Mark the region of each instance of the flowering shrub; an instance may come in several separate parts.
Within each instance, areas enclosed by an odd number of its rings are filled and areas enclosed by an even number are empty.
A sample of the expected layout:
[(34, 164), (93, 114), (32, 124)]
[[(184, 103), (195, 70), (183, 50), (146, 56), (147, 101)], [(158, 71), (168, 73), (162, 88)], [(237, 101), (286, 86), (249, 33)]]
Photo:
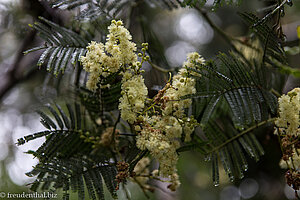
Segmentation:
[[(229, 53), (219, 53), (215, 59), (204, 59), (198, 52), (189, 52), (181, 67), (169, 68), (161, 65), (166, 63), (157, 38), (147, 29), (150, 25), (144, 22), (144, 14), (137, 18), (141, 25), (134, 31), (143, 33), (142, 41), (149, 39), (147, 43), (135, 42), (138, 38), (133, 38), (126, 25), (136, 13), (130, 10), (130, 19), (124, 21), (112, 19), (118, 17), (123, 17), (129, 14), (120, 8), (128, 6), (133, 10), (139, 8), (139, 0), (126, 4), (122, 1), (79, 1), (53, 0), (55, 7), (64, 6), (70, 10), (79, 5), (85, 5), (88, 9), (83, 12), (87, 16), (94, 12), (102, 23), (84, 21), (91, 26), (81, 24), (84, 30), (69, 30), (43, 18), (31, 26), (40, 32), (40, 36), (47, 42), (42, 46), (27, 51), (26, 53), (40, 49), (44, 50), (38, 61), (39, 67), (47, 62), (47, 70), (57, 75), (63, 73), (69, 61), (75, 65), (76, 71), (72, 77), (75, 81), (70, 90), (75, 99), (63, 105), (57, 103), (46, 106), (46, 111), (40, 110), (41, 122), (47, 130), (20, 138), (17, 143), (21, 145), (31, 140), (45, 136), (46, 140), (37, 150), (29, 152), (39, 159), (39, 163), (27, 175), (37, 177), (30, 189), (35, 190), (39, 188), (55, 190), (63, 187), (64, 198), (68, 199), (70, 190), (77, 192), (80, 199), (84, 199), (86, 189), (92, 199), (104, 199), (103, 184), (107, 187), (111, 195), (116, 199), (118, 190), (124, 190), (128, 199), (130, 195), (126, 188), (129, 181), (137, 184), (146, 196), (155, 190), (154, 180), (168, 183), (166, 187), (171, 191), (176, 191), (181, 184), (180, 168), (176, 168), (182, 151), (196, 151), (211, 164), (213, 185), (219, 185), (219, 166), (223, 167), (230, 180), (242, 179), (249, 167), (247, 162), (248, 157), (257, 161), (265, 154), (264, 148), (256, 137), (260, 127), (272, 130), (279, 139), (283, 155), (279, 166), (288, 169), (285, 176), (287, 183), (296, 191), (300, 189), (299, 156), (300, 143), (298, 138), (300, 106), (300, 89), (296, 88), (281, 97), (276, 79), (282, 80), (282, 73), (299, 76), (299, 71), (288, 66), (287, 59), (280, 39), (284, 38), (280, 20), (285, 5), (291, 5), (291, 1), (281, 1), (270, 7), (275, 9), (261, 19), (250, 13), (239, 14), (253, 31), (243, 39), (230, 36), (214, 24), (202, 7), (206, 1), (156, 1), (155, 5), (166, 5), (170, 8), (190, 6), (202, 15), (204, 20), (229, 43), (232, 49)], [(145, 83), (150, 73), (145, 73), (144, 68), (163, 74), (160, 85), (152, 87)], [(90, 34), (91, 29), (111, 23), (108, 27)], [(268, 19), (274, 14), (278, 15), (277, 24), (272, 24)], [(214, 1), (214, 9), (222, 2), (230, 3), (234, 1)]]
[[(176, 167), (178, 156), (176, 151), (180, 146), (180, 139), (184, 133), (184, 141), (188, 142), (191, 141), (191, 135), (198, 123), (193, 118), (193, 116), (187, 117), (183, 110), (189, 108), (192, 102), (191, 99), (180, 99), (188, 95), (196, 94), (195, 84), (195, 80), (189, 75), (188, 68), (195, 69), (195, 63), (204, 64), (205, 60), (196, 52), (189, 54), (187, 60), (179, 71), (178, 74), (172, 77), (172, 81), (167, 83), (165, 87), (151, 100), (147, 99), (148, 91), (143, 78), (141, 69), (142, 63), (138, 61), (136, 54), (136, 44), (130, 41), (132, 37), (127, 29), (122, 26), (122, 21), (115, 21), (114, 19), (109, 27), (109, 33), (106, 44), (93, 42), (87, 47), (88, 51), (86, 55), (81, 57), (81, 61), (84, 68), (89, 74), (89, 79), (86, 86), (91, 90), (97, 89), (99, 83), (101, 87), (110, 87), (101, 83), (101, 76), (104, 78), (113, 73), (118, 73), (122, 78), (121, 95), (120, 102), (118, 107), (121, 113), (121, 118), (126, 121), (131, 125), (135, 127), (137, 147), (142, 150), (148, 150), (153, 157), (159, 162), (159, 171), (162, 176), (170, 178), (171, 182), (170, 188), (173, 192), (180, 184)], [(149, 60), (145, 55), (145, 50), (149, 47), (145, 42), (142, 58), (143, 62)]]

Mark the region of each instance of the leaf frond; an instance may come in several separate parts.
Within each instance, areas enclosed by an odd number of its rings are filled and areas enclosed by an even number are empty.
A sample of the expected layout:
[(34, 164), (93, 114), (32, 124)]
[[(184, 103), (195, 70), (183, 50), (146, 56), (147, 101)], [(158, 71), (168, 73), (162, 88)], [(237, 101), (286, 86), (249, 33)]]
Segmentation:
[[(231, 118), (235, 127), (241, 130), (262, 120), (266, 120), (266, 116), (270, 113), (275, 113), (277, 107), (276, 98), (266, 87), (260, 79), (255, 76), (255, 70), (248, 66), (240, 60), (239, 60), (237, 56), (233, 54), (228, 55), (224, 54), (219, 54), (218, 59), (219, 63), (207, 62), (207, 65), (198, 65), (197, 69), (191, 68), (188, 69), (192, 72), (198, 74), (203, 77), (197, 79), (198, 83), (197, 93), (184, 98), (195, 98), (194, 104), (199, 104), (194, 112), (198, 114), (194, 116), (198, 118), (202, 126), (206, 126), (210, 119), (215, 118), (216, 110), (220, 108), (224, 113), (224, 102), (229, 109)], [(265, 110), (265, 107), (270, 109)]]
[(64, 73), (65, 70), (70, 60), (74, 65), (86, 52), (86, 47), (89, 41), (80, 35), (70, 30), (60, 26), (44, 18), (40, 17), (41, 22), (36, 22), (31, 26), (39, 32), (40, 36), (46, 43), (42, 46), (31, 49), (24, 52), (26, 54), (35, 51), (43, 49), (44, 50), (39, 59), (37, 65), (41, 66), (47, 63), (46, 68), (47, 66), (47, 71), (51, 72), (56, 75), (60, 73)]

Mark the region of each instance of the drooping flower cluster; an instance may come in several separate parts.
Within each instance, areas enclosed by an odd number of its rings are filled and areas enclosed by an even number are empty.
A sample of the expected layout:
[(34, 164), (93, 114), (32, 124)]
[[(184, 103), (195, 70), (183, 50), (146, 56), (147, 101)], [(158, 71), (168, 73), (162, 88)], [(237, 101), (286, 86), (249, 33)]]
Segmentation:
[(148, 157), (144, 157), (137, 163), (133, 171), (135, 173), (134, 177), (134, 181), (141, 185), (146, 189), (150, 189), (150, 186), (146, 183), (149, 181), (149, 177), (146, 176), (149, 175), (150, 172), (148, 167), (150, 163), (150, 159)]
[(131, 124), (135, 122), (137, 118), (137, 114), (144, 108), (145, 104), (144, 104), (148, 94), (148, 91), (146, 86), (144, 82), (144, 78), (140, 75), (131, 75), (130, 73), (126, 72), (123, 77), (122, 90), (122, 96), (120, 99), (119, 108), (121, 112), (121, 118), (127, 121)]
[[(184, 62), (183, 65), (184, 68), (195, 68), (195, 63), (202, 64), (206, 63), (205, 62), (205, 59), (200, 55), (196, 52), (192, 52), (192, 53), (187, 54), (187, 61)], [(192, 71), (191, 73), (193, 73)]]
[[(195, 67), (195, 62), (204, 62), (196, 52), (188, 55), (188, 60), (178, 74), (174, 76), (171, 84), (168, 83), (157, 95), (154, 99), (154, 102), (158, 104), (160, 109), (161, 114), (148, 114), (151, 116), (144, 116), (143, 119), (138, 119), (143, 123), (135, 128), (138, 132), (136, 146), (142, 150), (149, 150), (151, 154), (159, 163), (159, 171), (162, 176), (170, 178), (172, 183), (169, 188), (174, 191), (180, 184), (177, 173), (176, 165), (178, 160), (178, 156), (176, 151), (180, 146), (180, 140), (184, 132), (185, 135), (185, 141), (187, 142), (191, 140), (190, 136), (197, 124), (195, 119), (186, 117), (183, 111), (191, 105), (191, 99), (180, 99), (185, 96), (193, 94), (196, 92), (195, 85), (195, 80), (191, 77), (189, 77), (187, 69), (185, 65), (190, 65), (187, 67)], [(193, 61), (194, 58), (198, 59), (197, 61)]]
[[(96, 90), (98, 86), (105, 87), (101, 83), (101, 79), (107, 77), (111, 74), (116, 73), (122, 77), (121, 96), (118, 107), (120, 111), (121, 118), (129, 123), (135, 130), (137, 134), (136, 139), (136, 144), (139, 149), (144, 150), (148, 150), (152, 156), (159, 162), (159, 174), (170, 179), (171, 183), (168, 188), (174, 192), (180, 184), (176, 167), (178, 156), (176, 151), (180, 146), (180, 140), (184, 137), (185, 142), (191, 141), (191, 135), (198, 124), (192, 116), (188, 117), (185, 114), (185, 110), (189, 108), (192, 102), (189, 98), (182, 98), (196, 93), (195, 80), (191, 77), (198, 75), (189, 68), (195, 68), (196, 63), (202, 64), (206, 61), (197, 53), (189, 53), (186, 60), (177, 75), (173, 76), (172, 81), (167, 83), (165, 87), (151, 100), (147, 100), (148, 92), (142, 73), (141, 67), (144, 61), (150, 60), (149, 56), (146, 56), (146, 51), (148, 47), (148, 43), (143, 43), (142, 53), (137, 54), (141, 58), (141, 62), (137, 61), (136, 47), (135, 43), (131, 42), (132, 37), (127, 29), (123, 27), (122, 22), (113, 20), (110, 26), (108, 27), (109, 31), (105, 44), (93, 42), (89, 43), (87, 54), (81, 58), (81, 62), (84, 68), (89, 74), (89, 78), (87, 84), (87, 88), (91, 90)], [(117, 179), (119, 184), (129, 177), (128, 163), (123, 162), (119, 162)], [(113, 130), (107, 130), (101, 135), (100, 145), (109, 147), (113, 140), (112, 135)]]
[(179, 177), (177, 173), (173, 173), (171, 176), (171, 183), (169, 186), (168, 184), (168, 188), (172, 191), (176, 191), (176, 190), (180, 185), (181, 184), (179, 180)]
[(300, 167), (300, 155), (296, 154), (298, 153), (293, 153), (293, 154), (289, 159), (285, 161), (286, 160), (281, 160), (279, 164), (281, 168), (287, 169), (292, 166), (294, 165), (298, 170)]
[(165, 94), (164, 97), (167, 101), (163, 110), (164, 114), (167, 115), (171, 115), (175, 116), (179, 118), (183, 116), (184, 110), (184, 109), (189, 107), (191, 104), (191, 99), (179, 100), (184, 96), (193, 94), (196, 92), (195, 85), (195, 80), (192, 78), (187, 76), (188, 72), (187, 68), (195, 68), (195, 63), (198, 63), (203, 64), (205, 61), (198, 53), (194, 52), (187, 55), (187, 61), (183, 63), (183, 68), (180, 69), (178, 74), (173, 77), (172, 86), (167, 89)]
[(87, 48), (87, 52), (86, 55), (81, 57), (80, 60), (85, 70), (90, 73), (89, 78), (87, 82), (87, 88), (91, 90), (96, 90), (98, 86), (97, 85), (100, 80), (100, 76), (107, 77), (109, 74), (117, 72), (120, 68), (122, 66), (135, 64), (137, 61), (136, 49), (136, 44), (133, 42), (131, 42), (132, 37), (127, 29), (123, 25), (122, 21), (118, 21), (112, 20), (112, 24), (108, 27), (109, 31), (105, 44), (92, 41)]
[(167, 177), (172, 174), (177, 172), (176, 171), (176, 165), (178, 158), (176, 151), (176, 150), (179, 146), (179, 142), (176, 140), (171, 140), (165, 135), (164, 135), (162, 130), (153, 128), (151, 127), (144, 127), (141, 132), (136, 138), (137, 141), (136, 146), (142, 150), (146, 150), (146, 149), (150, 151), (152, 156), (159, 162), (160, 166), (160, 174), (165, 177)]
[(300, 109), (300, 88), (294, 88), (293, 90), (287, 93), (287, 95), (283, 95), (278, 99), (279, 107), (279, 116), (275, 122), (275, 129), (274, 134), (278, 135), (280, 139), (280, 143), (283, 156), (279, 164), (281, 168), (285, 168), (290, 169), (286, 172), (285, 176), (287, 184), (291, 187), (296, 191), (300, 189), (300, 160), (299, 151), (300, 147), (299, 132), (300, 131), (299, 127), (300, 123), (299, 119)]
[(299, 131), (300, 131), (299, 127), (300, 123), (299, 119), (300, 109), (300, 88), (295, 88), (291, 91), (287, 93), (289, 94), (285, 95), (283, 95), (278, 99), (279, 107), (279, 116), (275, 122), (275, 125), (279, 128), (280, 134), (281, 135), (295, 135), (295, 136), (299, 135)]

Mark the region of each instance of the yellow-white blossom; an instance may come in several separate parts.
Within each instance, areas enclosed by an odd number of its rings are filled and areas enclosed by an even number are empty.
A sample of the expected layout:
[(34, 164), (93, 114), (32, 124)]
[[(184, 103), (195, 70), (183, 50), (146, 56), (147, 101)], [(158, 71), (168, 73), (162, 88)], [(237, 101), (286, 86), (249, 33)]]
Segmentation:
[(172, 83), (172, 87), (168, 88), (165, 94), (164, 95), (167, 99), (167, 101), (165, 107), (163, 111), (165, 115), (171, 115), (173, 112), (173, 115), (177, 117), (181, 117), (182, 116), (184, 112), (184, 108), (188, 108), (191, 104), (191, 99), (188, 99), (180, 100), (183, 96), (192, 94), (196, 93), (195, 84), (195, 80), (192, 78), (186, 77), (180, 73), (181, 72), (186, 69), (181, 69), (178, 75), (174, 75)]
[[(195, 85), (195, 81), (192, 77), (188, 77), (188, 72), (187, 68), (195, 68), (195, 63), (198, 63), (203, 64), (205, 61), (198, 53), (194, 52), (188, 54), (186, 63), (185, 61), (183, 67), (179, 70), (178, 74), (173, 77), (172, 83), (172, 87), (168, 88), (164, 96), (168, 100), (165, 107), (163, 111), (165, 115), (170, 115), (172, 112), (174, 116), (178, 117), (182, 117), (185, 108), (188, 108), (191, 104), (192, 103), (191, 99), (189, 99), (179, 100), (184, 96), (194, 94), (196, 93)], [(189, 73), (194, 74), (194, 71)]]
[(179, 180), (179, 177), (177, 173), (175, 173), (171, 175), (171, 184), (167, 187), (172, 191), (176, 191), (176, 190), (180, 185), (181, 184)]
[(288, 169), (290, 167), (295, 167), (295, 169), (300, 169), (300, 155), (296, 154), (298, 153), (293, 153), (292, 157), (289, 158), (289, 160), (285, 161), (281, 159), (280, 163), (279, 164), (281, 168)]
[(159, 176), (159, 171), (160, 170), (156, 169), (151, 172), (152, 176), (156, 177)]
[(135, 172), (136, 176), (136, 181), (144, 187), (150, 187), (147, 185), (147, 181), (149, 180), (149, 177), (146, 177), (150, 172), (148, 167), (150, 163), (150, 159), (148, 157), (144, 157), (137, 163), (133, 171)]
[(288, 135), (298, 135), (298, 131), (300, 123), (299, 122), (300, 102), (300, 88), (295, 88), (286, 95), (282, 95), (278, 100), (279, 106), (279, 117), (276, 119), (275, 124), (278, 128), (279, 127), (281, 132), (285, 132)]
[(160, 171), (161, 175), (167, 177), (172, 174), (176, 172), (176, 165), (178, 158), (178, 154), (177, 156), (176, 150), (179, 146), (179, 145), (177, 141), (172, 141), (165, 136), (159, 129), (154, 129), (150, 127), (145, 127), (141, 132), (136, 138), (137, 141), (136, 144), (139, 149), (144, 150), (148, 149), (153, 157), (159, 162), (160, 166)]
[(87, 88), (91, 90), (96, 90), (98, 86), (97, 85), (100, 80), (100, 76), (106, 77), (110, 74), (118, 72), (121, 66), (130, 65), (134, 65), (137, 61), (136, 49), (136, 44), (131, 41), (132, 37), (127, 29), (123, 25), (122, 21), (118, 21), (112, 20), (112, 24), (108, 27), (109, 31), (105, 44), (92, 41), (87, 48), (87, 52), (86, 55), (81, 57), (80, 60), (83, 66), (84, 70), (90, 73), (88, 82), (87, 83)]
[(108, 28), (109, 29), (109, 33), (107, 37), (107, 42), (105, 43), (105, 47), (106, 51), (118, 59), (118, 63), (119, 61), (122, 65), (134, 63), (137, 61), (136, 49), (137, 50), (135, 42), (131, 42), (132, 38), (131, 34), (130, 33), (123, 25), (122, 21), (117, 21), (117, 22), (113, 20), (111, 24)]
[(193, 132), (195, 128), (196, 124), (196, 120), (194, 118), (190, 119), (192, 118), (186, 118), (188, 119), (184, 122), (183, 127), (183, 132), (184, 130), (185, 137), (184, 141), (186, 142), (190, 142), (191, 140), (191, 135)]
[(130, 78), (129, 79), (124, 81), (122, 85), (122, 96), (120, 99), (119, 108), (121, 112), (121, 118), (127, 121), (131, 124), (132, 124), (136, 121), (137, 115), (140, 111), (142, 111), (145, 105), (146, 104), (144, 104), (148, 94), (148, 91), (146, 86), (144, 82), (144, 78), (140, 75), (135, 75)]
[(190, 120), (189, 118), (185, 117), (184, 110), (191, 105), (191, 99), (186, 99), (182, 100), (181, 97), (193, 94), (196, 92), (194, 79), (188, 75), (188, 71), (187, 67), (195, 67), (195, 62), (201, 63), (205, 62), (198, 53), (192, 53), (188, 55), (188, 60), (184, 63), (183, 68), (180, 69), (178, 74), (174, 76), (171, 84), (160, 91), (161, 97), (164, 100), (161, 106), (162, 115), (152, 115), (150, 118), (148, 115), (142, 116), (140, 121), (144, 122), (141, 131), (139, 126), (135, 130), (139, 132), (136, 138), (136, 146), (142, 150), (149, 150), (151, 154), (159, 163), (159, 171), (162, 176), (168, 177), (172, 180), (172, 184), (168, 187), (172, 190), (175, 190), (180, 184), (178, 178), (176, 166), (178, 156), (176, 151), (180, 146), (179, 141), (184, 131), (185, 135), (185, 141), (187, 142), (191, 140), (190, 136), (194, 130), (196, 124), (194, 119)]
[(163, 116), (162, 118), (158, 118), (157, 116), (156, 120), (157, 120), (155, 125), (153, 126), (157, 129), (159, 129), (165, 132), (166, 137), (170, 139), (171, 140), (175, 138), (180, 138), (182, 133), (182, 127), (178, 120), (175, 117), (171, 116)]
[(205, 59), (200, 55), (196, 52), (192, 52), (192, 53), (187, 54), (187, 62), (186, 60), (183, 64), (183, 67), (195, 68), (195, 63), (203, 64), (205, 63)]

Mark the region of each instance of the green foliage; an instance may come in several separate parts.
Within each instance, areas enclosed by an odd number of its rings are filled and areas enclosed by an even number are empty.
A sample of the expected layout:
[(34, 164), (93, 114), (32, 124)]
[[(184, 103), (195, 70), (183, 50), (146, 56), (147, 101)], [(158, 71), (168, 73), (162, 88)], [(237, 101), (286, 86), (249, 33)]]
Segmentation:
[[(276, 98), (273, 94), (269, 92), (267, 87), (263, 83), (266, 81), (259, 79), (256, 75), (255, 69), (252, 70), (235, 55), (231, 54), (228, 56), (224, 54), (220, 54), (218, 58), (220, 62), (217, 66), (214, 62), (209, 62), (205, 65), (199, 65), (198, 69), (189, 69), (192, 71), (198, 73), (202, 76), (199, 80), (197, 91), (202, 91), (188, 97), (200, 98), (199, 103), (204, 103), (201, 99), (205, 98), (205, 104), (197, 107), (198, 102), (195, 102), (196, 106), (193, 110), (194, 116), (198, 118), (202, 126), (205, 127), (211, 119), (217, 117), (215, 112), (220, 105), (224, 107), (223, 101), (227, 102), (225, 108), (229, 108), (231, 118), (235, 127), (242, 130), (248, 126), (266, 119), (268, 112), (275, 114), (277, 108), (276, 105)], [(223, 71), (217, 69), (219, 66)], [(269, 111), (264, 109), (269, 107)]]
[(46, 43), (42, 46), (36, 47), (32, 49), (25, 51), (24, 54), (27, 54), (31, 52), (43, 49), (44, 50), (39, 59), (37, 65), (41, 66), (47, 62), (47, 70), (57, 75), (64, 72), (70, 60), (73, 65), (79, 60), (81, 56), (85, 55), (86, 51), (85, 47), (86, 47), (89, 41), (83, 37), (76, 33), (70, 30), (60, 26), (50, 21), (40, 17), (41, 22), (36, 22), (31, 26), (38, 31), (39, 31), (40, 37), (44, 39)]
[(268, 66), (274, 67), (280, 72), (284, 74), (287, 74), (292, 75), (295, 77), (300, 77), (300, 71), (297, 69), (288, 66), (286, 55), (286, 52), (290, 53), (291, 55), (296, 54), (297, 54), (297, 48), (294, 48), (294, 52), (291, 48), (286, 48), (290, 50), (290, 51), (285, 51), (280, 42), (279, 39), (272, 29), (267, 25), (267, 21), (263, 21), (253, 14), (247, 13), (240, 13), (240, 16), (250, 25), (252, 30), (256, 35), (259, 39), (261, 43), (261, 49), (263, 49), (263, 58), (262, 62), (257, 61)]
[[(41, 116), (41, 121), (48, 130), (30, 135), (18, 139), (18, 146), (40, 137), (47, 136), (45, 142), (35, 151), (29, 151), (28, 153), (32, 154), (39, 159), (39, 163), (34, 168), (31, 172), (27, 173), (28, 176), (37, 176), (37, 178), (30, 188), (34, 191), (38, 189), (46, 190), (62, 188), (64, 192), (64, 199), (68, 199), (70, 190), (78, 193), (79, 199), (84, 199), (84, 184), (87, 189), (90, 199), (98, 199), (104, 199), (102, 177), (112, 196), (116, 196), (116, 184), (115, 179), (116, 173), (116, 169), (115, 165), (110, 164), (109, 158), (102, 154), (91, 154), (92, 148), (91, 143), (87, 143), (80, 137), (83, 132), (93, 131), (93, 128), (87, 123), (86, 116), (86, 111), (77, 104), (73, 106), (67, 104), (66, 108), (68, 115), (60, 105), (56, 104), (54, 106), (46, 106), (49, 113), (38, 111)], [(49, 116), (51, 112), (52, 117)]]
[(272, 58), (284, 64), (287, 64), (285, 53), (277, 36), (274, 32), (266, 23), (267, 22), (261, 22), (259, 18), (253, 14), (249, 13), (240, 13), (240, 16), (250, 25), (252, 30), (256, 35), (259, 39), (261, 43), (263, 51), (263, 63), (274, 65), (274, 62), (272, 62)]
[(116, 84), (114, 84), (111, 88), (101, 89), (100, 93), (95, 93), (83, 87), (79, 88), (78, 91), (77, 95), (78, 95), (82, 105), (84, 105), (92, 119), (92, 120), (96, 121), (97, 119), (98, 118), (104, 115), (104, 112), (107, 112), (115, 110), (118, 108), (119, 99), (121, 95), (120, 93), (121, 91), (121, 86), (120, 82)]
[[(197, 142), (192, 145), (199, 151), (208, 156), (212, 163), (214, 185), (218, 185), (219, 181), (219, 175), (218, 163), (221, 162), (226, 173), (232, 181), (237, 178), (243, 178), (243, 173), (247, 170), (248, 166), (244, 153), (246, 153), (257, 161), (264, 152), (261, 146), (252, 132), (253, 127), (260, 123), (265, 124), (271, 114), (276, 114), (277, 106), (277, 98), (268, 90), (267, 86), (263, 84), (266, 81), (256, 76), (256, 68), (247, 65), (233, 53), (229, 55), (221, 54), (218, 57), (218, 65), (213, 62), (209, 62), (205, 65), (198, 65), (197, 69), (190, 69), (191, 72), (201, 75), (198, 81), (198, 86), (197, 91), (202, 91), (188, 97), (194, 97), (194, 102), (193, 113), (200, 123), (207, 139), (206, 144), (201, 139), (197, 146)], [(228, 118), (230, 121), (223, 121)]]
[(272, 60), (273, 62), (281, 73), (291, 75), (297, 78), (300, 78), (300, 70), (297, 68), (293, 68), (287, 65), (283, 64), (282, 63), (277, 61), (278, 60)]
[[(285, 55), (277, 36), (272, 29), (253, 14), (244, 13), (240, 16), (251, 26), (252, 32), (259, 41), (259, 49), (263, 49), (261, 57), (248, 59), (245, 55), (231, 52), (227, 54), (220, 53), (216, 60), (207, 62), (203, 64), (196, 63), (196, 68), (188, 68), (188, 74), (197, 80), (196, 87), (198, 93), (183, 97), (183, 99), (193, 98), (192, 113), (199, 123), (205, 135), (195, 132), (192, 136), (192, 141), (177, 149), (178, 153), (185, 151), (197, 151), (206, 156), (212, 162), (212, 175), (215, 186), (219, 184), (219, 162), (231, 180), (244, 177), (244, 173), (248, 168), (247, 155), (257, 161), (265, 153), (255, 135), (255, 129), (272, 121), (272, 117), (277, 115), (277, 98), (272, 92), (272, 84), (269, 80), (269, 68), (275, 66), (282, 71), (299, 76), (299, 72), (288, 67)], [(102, 85), (110, 84), (109, 88), (99, 88), (93, 92), (82, 86), (85, 81), (78, 81), (75, 89), (76, 102), (74, 106), (70, 104), (47, 106), (45, 111), (38, 111), (41, 117), (41, 122), (47, 130), (29, 135), (18, 139), (18, 146), (37, 138), (46, 137), (45, 142), (35, 151), (28, 152), (39, 159), (39, 163), (27, 176), (37, 176), (36, 181), (32, 184), (31, 189), (54, 190), (62, 188), (64, 192), (64, 199), (69, 199), (69, 190), (78, 193), (78, 199), (85, 199), (85, 189), (91, 199), (104, 199), (103, 188), (104, 182), (112, 196), (116, 198), (116, 179), (118, 158), (122, 158), (129, 166), (129, 172), (132, 172), (138, 161), (150, 153), (146, 151), (142, 151), (136, 147), (135, 140), (136, 133), (133, 126), (128, 128), (120, 123), (120, 113), (116, 119), (114, 111), (118, 109), (118, 105), (121, 94), (121, 79), (116, 73), (106, 77), (100, 77)], [(91, 38), (86, 39), (79, 34), (58, 25), (41, 17), (41, 22), (34, 23), (32, 27), (39, 31), (40, 35), (45, 41), (45, 45), (28, 50), (25, 53), (43, 49), (44, 50), (38, 62), (39, 66), (47, 63), (47, 70), (55, 74), (63, 73), (68, 63), (76, 63), (86, 52), (86, 47)], [(80, 20), (89, 19), (94, 22), (106, 24), (107, 20), (118, 17), (126, 8), (134, 5), (135, 1), (107, 0), (50, 0), (52, 7), (70, 10), (81, 7), (86, 7), (76, 18)], [(141, 17), (139, 22), (145, 40), (150, 43), (149, 54), (153, 63), (167, 65), (163, 47), (147, 22)], [(118, 124), (131, 132), (118, 135), (118, 151), (112, 147), (97, 147), (91, 142), (82, 137), (83, 135), (99, 139), (107, 127), (112, 127), (115, 131)], [(164, 8), (173, 9), (179, 7), (203, 7), (207, 0), (165, 0), (161, 1), (147, 0), (148, 3)], [(214, 0), (213, 9), (217, 8), (226, 4), (238, 5), (241, 0)], [(83, 73), (79, 70), (77, 76), (78, 80)], [(99, 37), (104, 38), (104, 34)]]
[[(41, 117), (41, 123), (49, 130), (43, 132), (37, 133), (33, 135), (29, 135), (22, 138), (18, 139), (18, 145), (21, 145), (27, 142), (40, 137), (47, 136), (45, 143), (33, 154), (41, 160), (45, 160), (50, 159), (54, 157), (67, 157), (78, 152), (82, 152), (83, 149), (90, 150), (90, 147), (80, 139), (80, 133), (85, 132), (89, 129), (87, 124), (83, 121), (87, 120), (81, 116), (85, 116), (85, 112), (77, 103), (73, 106), (68, 104), (67, 106), (68, 115), (57, 103), (54, 108), (50, 105), (46, 106), (47, 110), (47, 113), (42, 111), (37, 111)], [(66, 143), (71, 145), (65, 145)], [(55, 121), (52, 119), (54, 117)]]
[(194, 98), (193, 102), (193, 114), (199, 121), (204, 131), (206, 144), (195, 134), (194, 141), (183, 150), (191, 150), (192, 148), (205, 154), (212, 164), (213, 180), (215, 185), (219, 185), (219, 164), (221, 162), (226, 173), (232, 181), (237, 178), (243, 178), (244, 174), (248, 167), (245, 154), (257, 161), (258, 161), (260, 156), (264, 155), (264, 151), (255, 136), (253, 130), (257, 127), (273, 121), (269, 116), (276, 115), (277, 109), (277, 98), (271, 91), (271, 85), (268, 80), (270, 70), (266, 70), (270, 65), (274, 66), (274, 62), (281, 63), (286, 63), (286, 58), (275, 33), (265, 24), (257, 24), (258, 18), (251, 14), (241, 14), (250, 24), (255, 35), (259, 39), (260, 43), (264, 50), (262, 60), (245, 60), (245, 57), (231, 53), (228, 55), (221, 53), (216, 61), (209, 61), (204, 65), (198, 64), (196, 69), (189, 68), (191, 75), (197, 73), (197, 93), (183, 98)]
[[(89, 199), (97, 199), (104, 200), (103, 180), (107, 187), (113, 197), (116, 197), (116, 183), (114, 179), (116, 175), (116, 167), (107, 163), (99, 163), (95, 161), (96, 157), (88, 158), (84, 155), (77, 154), (79, 155), (66, 159), (53, 158), (46, 161), (35, 166), (33, 170), (26, 174), (31, 177), (36, 176), (38, 177), (31, 186), (31, 190), (35, 191), (39, 189), (45, 190), (62, 188), (64, 192), (63, 199), (69, 199), (69, 193), (70, 191), (74, 192), (78, 194), (78, 199), (85, 199), (85, 187), (88, 193)], [(93, 159), (93, 162), (90, 160)]]
[[(28, 151), (27, 153), (31, 154), (38, 158), (39, 162), (32, 171), (26, 174), (31, 177), (36, 176), (38, 177), (31, 185), (30, 189), (34, 191), (41, 190), (52, 190), (63, 189), (64, 193), (63, 199), (69, 199), (69, 192), (71, 191), (78, 194), (78, 199), (85, 199), (85, 187), (90, 199), (104, 199), (103, 186), (104, 182), (112, 197), (116, 198), (116, 191), (117, 183), (115, 179), (117, 172), (115, 160), (115, 154), (112, 149), (100, 147), (94, 148), (91, 143), (85, 140), (81, 136), (83, 133), (94, 137), (101, 134), (102, 130), (107, 126), (111, 126), (105, 122), (99, 125), (95, 120), (91, 125), (89, 117), (96, 113), (89, 113), (93, 108), (86, 109), (78, 104), (67, 104), (63, 107), (58, 104), (52, 106), (47, 105), (45, 111), (37, 111), (41, 117), (41, 123), (49, 130), (28, 135), (18, 139), (18, 145), (22, 145), (32, 140), (46, 136), (46, 141), (35, 151)], [(141, 151), (131, 142), (126, 138), (120, 138), (122, 145), (127, 148), (124, 152), (125, 161), (130, 163), (130, 170), (132, 171), (137, 162), (144, 156), (146, 152)], [(88, 96), (86, 99), (82, 99), (82, 103), (86, 105), (91, 101)], [(106, 116), (102, 116), (102, 121), (107, 120)], [(111, 123), (111, 118), (108, 123)]]
[[(207, 160), (212, 162), (212, 175), (214, 184), (217, 185), (219, 184), (219, 172), (218, 163), (221, 162), (226, 173), (231, 181), (233, 181), (238, 178), (238, 179), (242, 179), (244, 176), (244, 172), (248, 170), (248, 165), (245, 153), (250, 157), (257, 161), (259, 160), (260, 156), (264, 155), (264, 151), (262, 147), (256, 138), (252, 131), (256, 126), (251, 127), (244, 131), (239, 132), (231, 125), (230, 121), (214, 121), (216, 122), (211, 122), (204, 128), (205, 134), (209, 141), (210, 145), (206, 147)], [(267, 121), (263, 121), (260, 125), (269, 122)]]

